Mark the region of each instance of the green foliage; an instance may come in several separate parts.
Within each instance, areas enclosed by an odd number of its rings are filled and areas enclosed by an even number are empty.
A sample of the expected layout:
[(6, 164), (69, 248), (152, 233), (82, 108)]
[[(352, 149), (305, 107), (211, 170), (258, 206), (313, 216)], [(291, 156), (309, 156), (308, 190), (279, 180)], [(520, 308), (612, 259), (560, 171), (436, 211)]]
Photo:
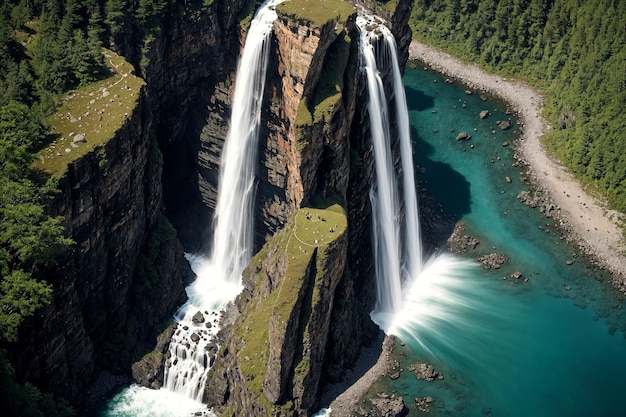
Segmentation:
[(51, 298), (51, 289), (48, 284), (35, 279), (36, 272), (54, 263), (56, 259), (72, 242), (63, 236), (63, 227), (60, 219), (47, 215), (44, 209), (44, 202), (54, 184), (52, 183), (42, 184), (29, 167), (32, 157), (31, 151), (40, 145), (45, 130), (37, 115), (24, 104), (12, 102), (0, 108), (0, 291), (0, 340), (16, 341), (19, 326), (25, 317), (31, 316), (38, 308), (50, 302)]
[[(293, 20), (312, 23), (319, 27), (333, 21), (338, 22), (347, 20), (355, 11), (354, 7), (347, 1), (341, 0), (290, 0), (279, 4), (276, 9), (279, 14)], [(338, 31), (342, 30), (344, 26), (339, 26)]]
[(71, 406), (64, 399), (56, 399), (49, 394), (40, 392), (37, 388), (30, 384), (20, 385), (15, 380), (14, 371), (8, 360), (4, 351), (0, 349), (0, 406), (3, 416), (12, 417), (71, 417), (77, 415)]
[(626, 100), (626, 2), (611, 0), (415, 0), (411, 21), (414, 37), (468, 60), (477, 62), (489, 70), (526, 79), (536, 87), (544, 91), (547, 99), (545, 113), (553, 128), (546, 140), (546, 145), (581, 181), (601, 191), (616, 210), (626, 213), (626, 142), (623, 138), (626, 121), (623, 110)]

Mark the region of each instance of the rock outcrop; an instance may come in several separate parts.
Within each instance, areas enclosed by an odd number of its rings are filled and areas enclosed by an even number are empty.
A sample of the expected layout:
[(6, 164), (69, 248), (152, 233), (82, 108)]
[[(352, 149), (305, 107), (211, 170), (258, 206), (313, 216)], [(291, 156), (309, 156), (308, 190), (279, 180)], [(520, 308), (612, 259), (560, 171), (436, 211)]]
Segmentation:
[[(354, 25), (354, 14), (338, 16), (320, 25), (303, 12), (298, 18), (282, 13), (277, 7), (279, 18), (274, 27), (276, 50), (275, 66), (268, 67), (269, 89), (266, 133), (262, 151), (259, 195), (261, 230), (270, 236), (283, 227), (260, 251), (244, 276), (245, 288), (237, 303), (241, 315), (227, 334), (210, 375), (207, 396), (211, 405), (236, 415), (308, 415), (318, 399), (321, 382), (340, 379), (346, 368), (354, 362), (365, 334), (378, 331), (367, 316), (375, 300), (370, 238), (370, 203), (368, 197), (373, 168), (368, 119), (364, 106), (357, 106), (365, 91), (358, 81), (358, 33)], [(337, 241), (340, 248), (331, 257), (317, 248), (302, 262), (295, 282), (288, 271), (293, 260), (290, 250), (305, 251), (310, 249), (288, 238), (296, 226), (292, 218), (302, 213), (302, 206), (314, 202), (316, 197), (330, 197), (347, 204), (347, 216), (350, 226)], [(407, 14), (396, 18), (400, 39), (406, 38)], [(319, 259), (327, 259), (328, 266), (319, 265)], [(284, 307), (280, 314), (276, 314), (276, 306)], [(405, 12), (407, 2), (399, 2)], [(406, 47), (399, 55), (406, 57)]]
[(21, 330), (20, 346), (11, 351), (18, 379), (33, 382), (43, 389), (64, 397), (80, 407), (93, 400), (86, 391), (100, 371), (125, 374), (135, 356), (150, 351), (144, 344), (156, 324), (171, 316), (171, 311), (184, 300), (184, 287), (192, 277), (174, 229), (162, 215), (161, 156), (155, 142), (150, 139), (150, 118), (146, 111), (145, 99), (141, 99), (134, 111), (112, 138), (106, 144), (71, 164), (59, 181), (60, 194), (48, 205), (52, 213), (63, 217), (67, 236), (75, 241), (74, 250), (45, 278), (53, 287), (53, 301), (34, 318), (27, 321)]
[[(276, 233), (253, 259), (244, 274), (245, 290), (237, 301), (241, 313), (232, 326), (225, 329), (227, 337), (209, 374), (208, 398), (210, 404), (220, 408), (225, 405), (236, 415), (309, 415), (309, 409), (315, 405), (322, 375), (322, 364), (327, 348), (327, 341), (332, 319), (334, 293), (345, 272), (348, 245), (347, 220), (344, 209), (338, 203), (322, 202), (319, 206), (301, 209), (291, 216), (285, 228)], [(307, 216), (307, 212), (316, 212), (321, 218)]]

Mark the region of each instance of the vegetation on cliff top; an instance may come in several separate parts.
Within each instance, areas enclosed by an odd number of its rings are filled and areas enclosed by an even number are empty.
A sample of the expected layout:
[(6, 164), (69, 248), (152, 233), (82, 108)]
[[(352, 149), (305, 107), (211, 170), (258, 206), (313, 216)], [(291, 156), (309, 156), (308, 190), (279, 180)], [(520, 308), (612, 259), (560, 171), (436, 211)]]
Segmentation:
[(141, 89), (145, 82), (133, 74), (134, 68), (122, 57), (104, 48), (103, 53), (111, 75), (105, 79), (88, 85), (68, 93), (58, 111), (47, 119), (51, 128), (52, 142), (38, 153), (37, 160), (33, 163), (33, 167), (57, 177), (63, 176), (69, 163), (100, 147), (112, 138), (134, 111)]
[[(315, 253), (318, 259), (347, 228), (347, 218), (344, 210), (339, 204), (324, 204), (319, 208), (309, 207), (301, 209), (291, 217), (287, 225), (266, 243), (265, 247), (251, 260), (251, 265), (257, 265), (260, 272), (258, 278), (260, 282), (268, 279), (261, 265), (280, 265), (284, 270), (283, 277), (274, 290), (263, 300), (256, 295), (236, 322), (233, 334), (237, 341), (238, 351), (238, 362), (247, 382), (247, 387), (265, 406), (266, 410), (283, 410), (290, 407), (291, 403), (273, 406), (263, 393), (263, 385), (270, 355), (269, 346), (270, 342), (269, 325), (273, 316), (279, 318), (278, 322), (286, 326), (293, 314), (299, 299), (299, 294), (307, 289), (303, 287), (308, 281), (305, 277)], [(315, 277), (323, 277), (322, 271), (318, 271)]]
[(327, 51), (321, 75), (312, 97), (304, 97), (299, 104), (295, 122), (297, 135), (302, 145), (307, 137), (306, 128), (320, 121), (330, 121), (331, 117), (342, 97), (342, 93), (344, 85), (344, 75), (350, 61), (350, 57), (356, 55), (356, 43), (352, 41), (348, 34), (344, 30), (336, 38)]
[(603, 193), (612, 207), (626, 214), (626, 142), (623, 138), (626, 127), (626, 119), (623, 115), (626, 96), (626, 2), (615, 0), (549, 0), (415, 0), (411, 21), (414, 37), (470, 61), (477, 62), (489, 70), (525, 79), (545, 93), (546, 101), (545, 114), (552, 126), (551, 132), (546, 136), (545, 144), (582, 182)]
[(347, 1), (343, 0), (287, 0), (277, 6), (276, 10), (278, 14), (299, 22), (309, 22), (320, 28), (327, 23), (333, 21), (339, 24), (337, 28), (338, 34), (343, 28), (342, 21), (346, 21), (355, 11), (354, 7)]

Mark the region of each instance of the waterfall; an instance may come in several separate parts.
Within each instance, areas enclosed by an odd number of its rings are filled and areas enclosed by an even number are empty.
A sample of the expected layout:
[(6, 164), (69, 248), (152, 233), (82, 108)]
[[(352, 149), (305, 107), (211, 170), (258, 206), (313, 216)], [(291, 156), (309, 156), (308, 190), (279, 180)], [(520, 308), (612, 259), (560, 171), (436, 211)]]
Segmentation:
[(196, 280), (187, 290), (189, 300), (176, 314), (178, 325), (171, 339), (169, 365), (165, 367), (164, 388), (199, 401), (203, 400), (207, 371), (214, 359), (217, 347), (212, 340), (218, 329), (219, 311), (241, 291), (241, 274), (252, 256), (253, 236), (253, 204), (255, 189), (255, 168), (267, 63), (273, 24), (277, 17), (274, 7), (284, 0), (268, 0), (260, 7), (251, 23), (237, 71), (230, 126), (222, 153), (217, 202), (214, 219), (214, 233), (211, 257), (187, 256), (197, 276)]
[[(408, 114), (404, 89), (398, 64), (395, 39), (388, 29), (373, 16), (358, 16), (357, 22), (360, 32), (361, 65), (366, 79), (369, 98), (368, 109), (376, 172), (375, 181), (370, 192), (373, 223), (373, 243), (377, 292), (376, 304), (371, 317), (386, 332), (402, 306), (402, 283), (409, 277), (416, 277), (421, 269), (422, 261), (417, 202), (415, 190), (413, 163)], [(402, 196), (399, 195), (392, 155), (390, 124), (387, 99), (378, 68), (379, 64), (384, 67), (390, 65), (392, 69), (396, 123), (398, 128), (401, 153), (402, 177)], [(401, 215), (401, 199), (404, 203), (404, 219)]]

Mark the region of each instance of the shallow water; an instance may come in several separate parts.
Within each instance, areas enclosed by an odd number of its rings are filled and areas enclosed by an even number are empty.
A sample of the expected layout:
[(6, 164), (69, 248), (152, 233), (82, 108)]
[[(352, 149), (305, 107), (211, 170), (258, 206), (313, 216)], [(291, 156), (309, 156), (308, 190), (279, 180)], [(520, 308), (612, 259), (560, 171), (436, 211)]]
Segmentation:
[[(447, 213), (464, 222), (468, 234), (476, 236), (482, 242), (464, 258), (470, 259), (493, 252), (504, 253), (510, 260), (498, 271), (487, 271), (476, 265), (460, 264), (445, 285), (440, 283), (436, 300), (437, 319), (416, 321), (415, 316), (429, 314), (418, 309), (406, 315), (405, 328), (399, 332), (409, 348), (400, 378), (388, 383), (388, 389), (404, 396), (412, 415), (421, 415), (412, 404), (414, 397), (433, 396), (430, 415), (470, 416), (626, 416), (623, 394), (626, 390), (626, 321), (622, 314), (623, 298), (602, 281), (607, 277), (592, 267), (556, 234), (552, 221), (537, 211), (526, 207), (516, 199), (518, 192), (527, 188), (519, 179), (519, 169), (512, 166), (511, 147), (502, 144), (515, 138), (516, 118), (505, 114), (504, 104), (494, 100), (484, 101), (477, 93), (467, 95), (463, 86), (446, 84), (437, 73), (408, 68), (404, 78), (414, 141), (416, 165), (426, 170), (416, 176), (442, 204)], [(417, 361), (426, 361), (444, 374), (444, 381), (420, 382), (406, 367)], [(411, 302), (435, 306), (429, 289), (412, 288)], [(513, 128), (503, 132), (494, 122), (511, 118)], [(468, 141), (455, 141), (456, 135), (463, 130), (473, 137)], [(482, 121), (477, 114), (487, 108), (492, 114)], [(522, 279), (513, 279), (511, 273), (522, 272)]]

